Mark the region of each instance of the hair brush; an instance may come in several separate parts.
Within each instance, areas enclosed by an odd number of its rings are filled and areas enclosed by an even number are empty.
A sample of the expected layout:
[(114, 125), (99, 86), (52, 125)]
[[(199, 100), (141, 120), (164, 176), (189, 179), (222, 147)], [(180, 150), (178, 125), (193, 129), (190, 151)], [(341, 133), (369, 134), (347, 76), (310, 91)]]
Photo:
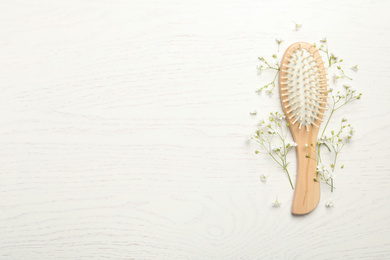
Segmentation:
[(308, 213), (315, 209), (319, 202), (320, 196), (320, 185), (317, 176), (317, 164), (316, 155), (317, 137), (320, 124), (325, 111), (327, 94), (327, 84), (326, 71), (321, 57), (317, 50), (313, 45), (303, 42), (299, 42), (291, 45), (286, 51), (282, 59), (280, 67), (279, 79), (280, 97), (282, 106), (286, 119), (294, 140), (297, 144), (297, 175), (294, 196), (292, 206), (292, 214), (301, 215)]

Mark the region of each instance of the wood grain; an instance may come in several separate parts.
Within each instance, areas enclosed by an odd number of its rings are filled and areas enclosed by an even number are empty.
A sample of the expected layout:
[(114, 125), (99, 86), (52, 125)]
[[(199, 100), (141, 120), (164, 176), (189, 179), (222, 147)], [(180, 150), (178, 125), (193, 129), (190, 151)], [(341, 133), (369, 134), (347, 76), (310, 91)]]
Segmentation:
[[(390, 114), (389, 59), (389, 2), (385, 1), (189, 1), (168, 0), (164, 1), (86, 0), (53, 1), (2, 0), (0, 4), (0, 53), (1, 57), (0, 134), (0, 259), (246, 259), (387, 259), (390, 252), (389, 167)], [(293, 42), (304, 41), (311, 43), (328, 36), (329, 48), (344, 59), (346, 68), (359, 64), (359, 73), (348, 70), (354, 78), (353, 85), (363, 92), (362, 100), (346, 109), (344, 114), (335, 114), (336, 120), (345, 115), (357, 131), (354, 138), (339, 156), (346, 166), (336, 177), (334, 194), (322, 186), (320, 204), (316, 210), (302, 218), (292, 216), (290, 210), (293, 194), (286, 176), (265, 154), (253, 154), (258, 147), (246, 141), (264, 115), (281, 108), (278, 96), (257, 96), (255, 91), (273, 76), (267, 73), (257, 76), (258, 56), (278, 55)], [(327, 208), (323, 205), (328, 198), (335, 201), (335, 208)], [(277, 196), (282, 203), (280, 209), (270, 206)], [(264, 184), (259, 179), (260, 174), (269, 175), (269, 181)], [(278, 54), (275, 38), (284, 39)], [(304, 24), (300, 31), (295, 31), (293, 21)], [(291, 153), (291, 169), (296, 169), (295, 154)], [(253, 108), (259, 112), (257, 117), (248, 115)]]

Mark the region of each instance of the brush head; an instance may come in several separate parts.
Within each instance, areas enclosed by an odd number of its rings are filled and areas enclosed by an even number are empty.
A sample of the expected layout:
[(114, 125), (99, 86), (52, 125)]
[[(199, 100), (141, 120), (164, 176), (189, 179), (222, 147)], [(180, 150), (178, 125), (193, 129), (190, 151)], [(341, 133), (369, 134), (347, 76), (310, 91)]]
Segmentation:
[(279, 77), (280, 94), (283, 110), (290, 126), (297, 124), (299, 130), (304, 128), (308, 131), (314, 127), (318, 128), (322, 120), (327, 102), (326, 103), (327, 93), (327, 80), (325, 67), (321, 57), (316, 48), (310, 44), (303, 42), (299, 42), (291, 45), (286, 51), (281, 62)]

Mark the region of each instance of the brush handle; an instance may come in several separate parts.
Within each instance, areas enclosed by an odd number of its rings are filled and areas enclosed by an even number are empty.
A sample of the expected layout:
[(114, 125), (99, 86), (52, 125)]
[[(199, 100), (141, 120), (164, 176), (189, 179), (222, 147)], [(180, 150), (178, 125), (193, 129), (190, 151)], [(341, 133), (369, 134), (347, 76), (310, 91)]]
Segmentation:
[[(292, 205), (292, 214), (297, 215), (301, 215), (306, 214), (310, 212), (315, 209), (319, 202), (320, 198), (320, 185), (319, 181), (314, 181), (317, 176), (316, 145), (316, 139), (317, 135), (313, 133), (308, 134), (305, 136), (301, 135), (301, 137), (296, 141), (298, 145), (297, 148), (297, 158), (298, 166), (294, 197)], [(305, 146), (306, 143), (308, 147)]]

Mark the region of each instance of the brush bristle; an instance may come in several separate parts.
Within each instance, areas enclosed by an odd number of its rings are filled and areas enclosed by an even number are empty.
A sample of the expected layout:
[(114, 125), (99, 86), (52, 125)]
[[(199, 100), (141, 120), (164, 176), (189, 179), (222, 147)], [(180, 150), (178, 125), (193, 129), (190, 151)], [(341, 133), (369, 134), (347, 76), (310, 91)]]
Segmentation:
[(309, 126), (313, 125), (318, 127), (319, 122), (315, 122), (321, 120), (326, 103), (327, 94), (326, 89), (327, 82), (326, 75), (323, 64), (319, 63), (322, 60), (315, 55), (317, 52), (313, 46), (306, 48), (302, 47), (300, 43), (293, 47), (293, 51), (289, 52), (285, 55), (286, 61), (281, 64), (281, 72), (284, 76), (280, 78), (281, 87), (285, 88), (281, 91), (282, 103), (285, 104), (285, 109), (291, 119), (292, 124), (299, 123), (299, 129), (304, 126), (309, 131)]

